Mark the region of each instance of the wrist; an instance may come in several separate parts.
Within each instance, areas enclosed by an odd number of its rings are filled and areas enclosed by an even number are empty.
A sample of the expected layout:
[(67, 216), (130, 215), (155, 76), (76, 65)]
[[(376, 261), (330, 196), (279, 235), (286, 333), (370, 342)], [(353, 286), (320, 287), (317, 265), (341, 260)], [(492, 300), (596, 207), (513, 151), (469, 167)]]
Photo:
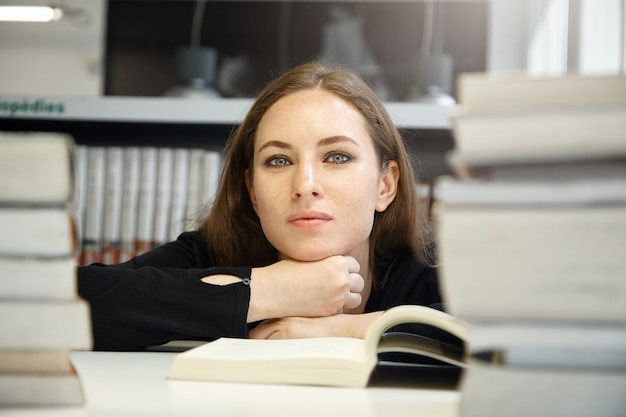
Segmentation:
[(264, 275), (264, 268), (251, 268), (250, 292), (250, 296), (247, 320), (249, 324), (255, 322), (273, 317), (272, 310), (272, 302), (268, 303), (268, 298), (265, 294), (265, 284), (266, 280)]
[(350, 337), (356, 338), (365, 339), (366, 336), (373, 322), (377, 319), (382, 315), (384, 311), (376, 311), (376, 312), (357, 314), (348, 314), (344, 316), (350, 317), (351, 322), (348, 328)]

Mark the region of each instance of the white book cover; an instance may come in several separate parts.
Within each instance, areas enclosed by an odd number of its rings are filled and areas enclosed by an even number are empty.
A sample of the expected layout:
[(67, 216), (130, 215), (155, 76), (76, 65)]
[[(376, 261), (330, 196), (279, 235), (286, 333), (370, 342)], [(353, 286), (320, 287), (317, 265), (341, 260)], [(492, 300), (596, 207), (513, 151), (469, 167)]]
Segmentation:
[(154, 236), (154, 228), (155, 210), (157, 179), (158, 159), (158, 151), (156, 147), (146, 147), (141, 149), (141, 167), (138, 206), (136, 245), (137, 254), (145, 253), (151, 249)]
[(74, 175), (75, 189), (73, 206), (78, 241), (82, 243), (84, 231), (85, 211), (87, 191), (88, 147), (87, 145), (78, 145), (75, 147), (74, 160)]
[(73, 179), (73, 155), (74, 141), (70, 135), (55, 133), (44, 133), (0, 132), (0, 201), (4, 202), (37, 204), (60, 203), (68, 203), (72, 201), (74, 189)]
[(488, 73), (471, 73), (467, 72), (460, 75), (458, 79), (458, 97), (461, 110), (466, 113), (470, 112), (475, 113), (535, 110), (572, 109), (592, 106), (597, 107), (620, 106), (626, 105), (626, 77), (621, 74), (597, 74), (533, 75), (526, 73), (514, 72)]
[(626, 107), (595, 109), (591, 108), (566, 111), (531, 111), (527, 112), (460, 116), (452, 118), (453, 131), (456, 151), (469, 157), (473, 155), (490, 155), (495, 158), (499, 155), (505, 159), (521, 153), (530, 155), (534, 153), (544, 159), (552, 155), (560, 160), (562, 153), (583, 155), (600, 151), (623, 154), (626, 150), (626, 142), (623, 135), (626, 130)]
[(121, 219), (120, 242), (120, 257), (119, 261), (123, 262), (133, 257), (135, 253), (135, 248), (137, 225), (139, 191), (141, 159), (141, 151), (139, 147), (128, 147), (124, 149), (124, 177), (122, 193), (122, 208)]
[(153, 242), (154, 246), (158, 246), (167, 242), (169, 237), (170, 211), (172, 196), (172, 185), (174, 154), (173, 149), (164, 147), (158, 149), (157, 175), (157, 179), (155, 201), (155, 214), (154, 235)]
[(106, 152), (104, 147), (96, 146), (88, 148), (88, 166), (86, 190), (87, 190), (82, 253), (82, 264), (89, 264), (101, 261), (100, 254), (101, 254), (104, 211), (106, 163)]
[(5, 207), (0, 210), (0, 256), (19, 257), (65, 257), (75, 255), (77, 247), (72, 215), (65, 207), (46, 207), (28, 208)]
[(451, 206), (472, 206), (483, 207), (506, 206), (516, 207), (525, 206), (583, 206), (605, 204), (626, 204), (626, 176), (621, 177), (613, 176), (604, 178), (588, 175), (588, 179), (580, 179), (572, 180), (567, 178), (549, 179), (524, 179), (492, 180), (474, 179), (462, 180), (449, 176), (441, 176), (435, 181), (434, 190), (434, 197), (437, 202)]
[(204, 174), (204, 160), (205, 150), (201, 149), (190, 149), (190, 156), (188, 182), (186, 208), (186, 218), (191, 221), (195, 220), (202, 207), (202, 191), (203, 183), (202, 178)]
[[(18, 407), (26, 409), (36, 409), (46, 407), (75, 407), (84, 405), (85, 399), (83, 388), (79, 376), (74, 372), (72, 373), (48, 373), (43, 375), (36, 373), (9, 374), (5, 373), (0, 373), (0, 405), (9, 409)], [(44, 413), (52, 412), (48, 409)]]
[(0, 299), (49, 300), (62, 301), (73, 300), (76, 296), (76, 272), (77, 260), (75, 256), (53, 258), (29, 257), (0, 257)]
[(212, 205), (214, 199), (217, 191), (219, 177), (221, 170), (221, 152), (209, 150), (205, 152), (204, 167), (203, 184), (202, 203), (208, 206)]
[(124, 171), (123, 148), (115, 146), (106, 148), (106, 172), (105, 203), (103, 227), (103, 245), (102, 262), (109, 264), (115, 264), (119, 262), (120, 239), (121, 227), (122, 195), (124, 176)]
[(170, 210), (169, 241), (173, 241), (185, 230), (186, 220), (185, 216), (186, 212), (187, 187), (189, 172), (189, 150), (186, 148), (177, 148), (174, 152), (174, 162), (172, 188), (172, 196)]
[(626, 204), (579, 206), (500, 207), (496, 206), (448, 206), (442, 203), (435, 212), (437, 232), (439, 269), (442, 296), (448, 311), (461, 319), (488, 318), (574, 320), (592, 322), (619, 322), (626, 325), (626, 265), (624, 258), (626, 243)]
[(71, 301), (57, 302), (52, 301), (48, 302), (17, 300), (19, 301), (10, 301), (6, 300), (0, 303), (0, 328), (2, 328), (2, 337), (0, 337), (0, 350), (57, 349), (90, 350), (92, 346), (91, 317), (88, 303), (80, 298)]

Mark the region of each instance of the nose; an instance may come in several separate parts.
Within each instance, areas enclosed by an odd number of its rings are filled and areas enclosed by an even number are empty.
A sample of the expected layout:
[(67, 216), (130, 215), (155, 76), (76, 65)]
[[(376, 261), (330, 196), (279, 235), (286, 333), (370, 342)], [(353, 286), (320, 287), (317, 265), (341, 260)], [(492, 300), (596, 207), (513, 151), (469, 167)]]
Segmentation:
[(295, 171), (293, 182), (293, 194), (295, 198), (299, 198), (307, 196), (319, 197), (322, 193), (322, 188), (319, 181), (319, 176), (315, 167), (312, 163), (307, 163), (305, 164), (301, 164)]

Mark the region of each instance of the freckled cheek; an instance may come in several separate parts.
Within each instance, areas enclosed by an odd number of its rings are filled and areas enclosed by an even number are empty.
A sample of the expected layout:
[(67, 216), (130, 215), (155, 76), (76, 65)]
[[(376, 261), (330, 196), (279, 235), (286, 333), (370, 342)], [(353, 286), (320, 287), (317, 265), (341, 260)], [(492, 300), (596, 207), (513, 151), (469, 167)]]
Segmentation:
[(375, 201), (367, 197), (365, 192), (357, 196), (352, 196), (352, 198), (345, 198), (339, 206), (342, 207), (343, 216), (350, 225), (350, 229), (359, 234), (364, 233), (368, 234), (371, 230), (373, 223), (375, 208)]
[(281, 190), (284, 190), (283, 185), (275, 181), (270, 181), (269, 179), (265, 178), (256, 177), (253, 182), (256, 197), (257, 205), (266, 207), (269, 204), (276, 200), (277, 195), (281, 194)]
[(274, 196), (270, 193), (265, 192), (260, 197), (257, 193), (257, 202), (256, 206), (257, 214), (260, 218), (271, 218), (276, 216), (276, 214), (280, 212), (281, 205), (278, 196)]

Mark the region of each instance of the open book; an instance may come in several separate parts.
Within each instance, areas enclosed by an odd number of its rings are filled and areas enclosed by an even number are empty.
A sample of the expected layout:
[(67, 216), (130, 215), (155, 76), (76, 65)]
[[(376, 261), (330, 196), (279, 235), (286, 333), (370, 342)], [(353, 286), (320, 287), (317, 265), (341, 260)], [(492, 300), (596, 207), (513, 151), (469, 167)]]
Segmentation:
[(168, 378), (172, 379), (232, 382), (316, 385), (355, 387), (365, 387), (379, 359), (378, 355), (393, 352), (412, 354), (435, 359), (454, 366), (464, 367), (466, 362), (464, 349), (412, 333), (388, 332), (394, 326), (405, 324), (427, 325), (441, 330), (463, 341), (467, 340), (466, 327), (462, 322), (443, 312), (428, 307), (407, 305), (390, 308), (372, 324), (365, 339), (334, 337), (276, 340), (263, 340), (223, 338), (199, 346), (177, 355), (170, 370)]

